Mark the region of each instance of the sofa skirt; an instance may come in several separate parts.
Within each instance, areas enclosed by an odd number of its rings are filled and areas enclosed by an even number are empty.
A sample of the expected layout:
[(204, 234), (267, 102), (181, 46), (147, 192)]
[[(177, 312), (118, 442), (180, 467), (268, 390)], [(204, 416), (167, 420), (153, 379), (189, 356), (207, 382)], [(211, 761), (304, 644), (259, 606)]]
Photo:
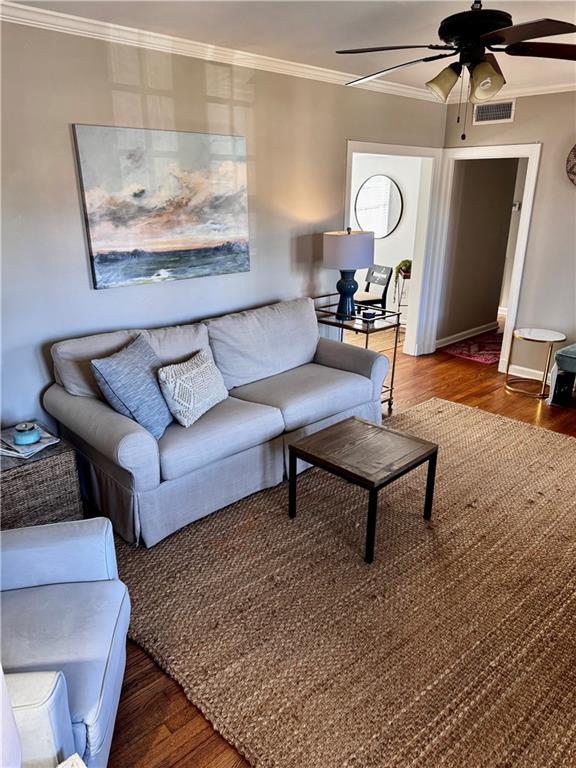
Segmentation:
[[(129, 473), (120, 472), (109, 473), (94, 454), (83, 464), (81, 473), (83, 489), (90, 502), (101, 514), (110, 518), (116, 532), (129, 543), (142, 543), (149, 548), (186, 525), (255, 492), (281, 483), (284, 476), (283, 441), (280, 437), (198, 469), (180, 478), (162, 482), (155, 489), (139, 492), (128, 486)], [(127, 475), (124, 483), (121, 474)]]

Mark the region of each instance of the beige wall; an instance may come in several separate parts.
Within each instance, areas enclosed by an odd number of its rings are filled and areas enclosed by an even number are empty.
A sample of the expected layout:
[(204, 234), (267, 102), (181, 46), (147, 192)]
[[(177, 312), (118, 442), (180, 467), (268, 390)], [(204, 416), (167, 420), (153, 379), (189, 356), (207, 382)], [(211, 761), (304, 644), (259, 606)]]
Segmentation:
[[(444, 106), (425, 102), (203, 61), (10, 24), (3, 24), (2, 50), (3, 294), (3, 422), (40, 416), (39, 396), (50, 377), (45, 351), (52, 340), (108, 329), (168, 324), (333, 287), (337, 275), (318, 269), (314, 233), (343, 226), (347, 139), (440, 147), (444, 137)], [(72, 122), (241, 134), (247, 136), (251, 256), (251, 273), (210, 277), (153, 285), (95, 291), (91, 286), (71, 138)]]
[[(576, 188), (567, 177), (565, 168), (567, 155), (576, 141), (576, 92), (517, 99), (514, 123), (468, 127), (466, 143), (460, 140), (461, 131), (456, 124), (457, 105), (451, 105), (448, 110), (445, 143), (447, 147), (531, 143), (542, 142), (542, 152), (516, 326), (535, 326), (564, 331), (572, 342), (576, 341)], [(515, 345), (514, 362), (519, 365), (542, 371), (544, 365), (542, 347), (526, 344)]]
[(475, 329), (496, 322), (505, 260), (518, 159), (479, 160), (459, 160), (455, 164), (453, 189), (450, 209), (451, 217), (448, 233), (446, 260), (437, 338), (441, 340), (468, 330)]
[[(337, 276), (319, 269), (315, 233), (343, 225), (347, 139), (432, 147), (460, 145), (453, 106), (444, 134), (445, 107), (440, 105), (145, 50), (11, 24), (2, 24), (2, 274), (3, 422), (40, 416), (39, 395), (51, 377), (45, 351), (52, 340), (113, 328), (162, 325), (331, 288)], [(251, 272), (96, 292), (92, 289), (77, 185), (70, 126), (74, 122), (244, 134), (248, 139)], [(564, 329), (576, 340), (576, 275), (574, 206), (576, 190), (564, 174), (565, 157), (575, 140), (575, 93), (518, 99), (514, 124), (471, 127), (467, 144), (543, 142), (543, 152), (518, 322)], [(533, 367), (540, 365), (538, 358), (523, 358)]]

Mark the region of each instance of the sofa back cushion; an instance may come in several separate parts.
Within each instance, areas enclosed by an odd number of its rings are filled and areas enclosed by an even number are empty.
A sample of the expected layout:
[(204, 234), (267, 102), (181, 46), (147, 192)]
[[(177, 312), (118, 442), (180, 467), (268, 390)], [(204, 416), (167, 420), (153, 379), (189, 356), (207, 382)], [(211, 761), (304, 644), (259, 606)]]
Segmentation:
[(193, 355), (200, 351), (209, 349), (208, 331), (205, 325), (201, 323), (190, 324), (153, 329), (144, 332), (148, 342), (164, 365), (185, 362)]
[(90, 363), (92, 359), (106, 357), (119, 351), (140, 334), (145, 338), (163, 364), (168, 364), (183, 361), (202, 349), (209, 348), (207, 328), (202, 324), (197, 323), (142, 331), (138, 330), (124, 330), (93, 335), (59, 342), (53, 345), (51, 349), (55, 372), (56, 381), (63, 386), (69, 394), (102, 398), (91, 368)]
[(229, 315), (206, 322), (209, 338), (215, 361), (222, 374), (228, 390), (262, 379), (311, 362), (315, 354), (319, 336), (318, 327), (313, 301), (309, 299), (298, 299)]
[(63, 386), (69, 394), (96, 397), (102, 397), (91, 368), (91, 359), (105, 357), (117, 352), (124, 347), (137, 336), (138, 332), (122, 330), (113, 332), (93, 335), (59, 342), (52, 345), (51, 352), (54, 364), (56, 381)]

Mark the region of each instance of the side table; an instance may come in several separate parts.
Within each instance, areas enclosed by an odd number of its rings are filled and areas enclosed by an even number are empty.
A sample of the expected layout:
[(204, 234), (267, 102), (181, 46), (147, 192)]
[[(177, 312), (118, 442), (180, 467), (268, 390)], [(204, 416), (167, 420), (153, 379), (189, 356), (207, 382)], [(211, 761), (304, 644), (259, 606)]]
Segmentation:
[[(540, 399), (544, 399), (547, 395), (547, 380), (550, 368), (554, 344), (562, 342), (566, 340), (566, 335), (560, 332), (537, 328), (520, 328), (514, 330), (511, 343), (506, 370), (505, 379), (505, 390), (523, 395)], [(512, 357), (512, 352), (515, 339), (520, 339), (525, 341), (547, 345), (547, 353), (544, 371), (540, 391), (536, 393), (528, 391), (517, 385), (532, 381), (531, 380), (520, 377), (510, 377), (509, 373)]]
[[(340, 341), (344, 331), (352, 331), (363, 334), (365, 338), (365, 348), (368, 349), (370, 335), (386, 330), (394, 330), (394, 342), (391, 367), (389, 373), (388, 384), (383, 385), (381, 402), (388, 404), (388, 413), (392, 413), (395, 370), (399, 335), (400, 321), (399, 313), (367, 305), (363, 306), (361, 301), (355, 301), (356, 309), (359, 314), (348, 319), (339, 319), (336, 315), (336, 304), (328, 304), (316, 308), (316, 316), (319, 324), (340, 328)], [(360, 314), (362, 310), (368, 310), (375, 313), (375, 318), (370, 321), (364, 320)]]
[(75, 450), (68, 442), (62, 441), (41, 451), (28, 459), (23, 459), (1, 456), (0, 468), (1, 472), (0, 483), (1, 510), (0, 527), (6, 529), (70, 520), (81, 519), (83, 515)]
[(289, 453), (289, 518), (296, 518), (297, 493), (297, 462), (298, 458), (352, 483), (368, 490), (368, 511), (365, 550), (365, 562), (373, 563), (374, 553), (379, 491), (392, 482), (424, 463), (428, 463), (424, 508), (424, 520), (431, 520), (438, 449), (438, 445), (414, 436), (394, 430), (354, 417), (346, 419), (288, 445)]

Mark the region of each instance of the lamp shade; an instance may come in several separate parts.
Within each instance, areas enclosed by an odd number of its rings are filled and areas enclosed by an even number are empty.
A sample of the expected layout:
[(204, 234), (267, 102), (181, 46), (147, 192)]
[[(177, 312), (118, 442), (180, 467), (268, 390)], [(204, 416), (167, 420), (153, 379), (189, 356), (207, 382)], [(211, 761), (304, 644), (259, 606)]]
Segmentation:
[(459, 63), (453, 63), (442, 70), (437, 76), (426, 83), (426, 87), (435, 95), (438, 100), (445, 103), (450, 93), (457, 82), (462, 71), (462, 65)]
[(323, 233), (323, 262), (326, 267), (341, 270), (353, 270), (370, 267), (373, 263), (374, 257), (374, 233), (361, 231), (336, 231)]
[(472, 72), (471, 81), (471, 85), (470, 102), (476, 104), (482, 103), (491, 99), (502, 89), (506, 82), (502, 74), (497, 71), (488, 61), (482, 61), (475, 66)]

